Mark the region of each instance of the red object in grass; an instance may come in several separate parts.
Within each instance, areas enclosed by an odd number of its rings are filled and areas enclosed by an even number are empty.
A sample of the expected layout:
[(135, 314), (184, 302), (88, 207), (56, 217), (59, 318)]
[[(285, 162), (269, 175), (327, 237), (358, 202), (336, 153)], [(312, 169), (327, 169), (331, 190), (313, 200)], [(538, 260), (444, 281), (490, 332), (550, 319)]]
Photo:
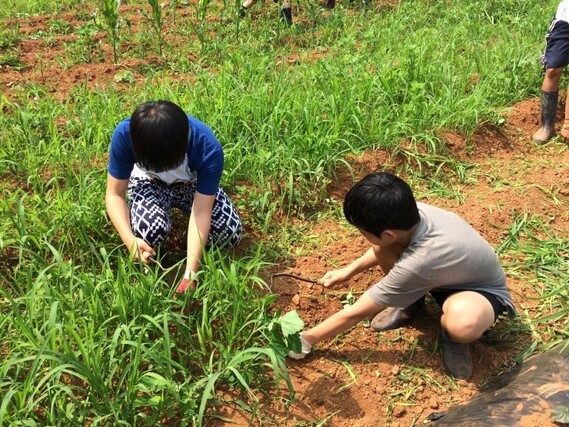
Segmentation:
[(186, 291), (189, 286), (190, 288), (191, 283), (189, 279), (185, 278), (183, 278), (176, 290), (177, 293), (182, 293)]
[(183, 278), (179, 284), (176, 290), (176, 293), (183, 293), (189, 289), (190, 290), (195, 290), (197, 286), (197, 282), (196, 279), (192, 280), (188, 278)]

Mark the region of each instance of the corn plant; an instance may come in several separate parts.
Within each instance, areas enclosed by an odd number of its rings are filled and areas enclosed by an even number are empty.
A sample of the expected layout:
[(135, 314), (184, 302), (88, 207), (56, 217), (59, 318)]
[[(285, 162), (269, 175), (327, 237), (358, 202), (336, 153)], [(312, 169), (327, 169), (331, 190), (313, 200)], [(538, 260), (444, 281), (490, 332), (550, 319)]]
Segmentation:
[(151, 14), (152, 18), (150, 21), (153, 29), (155, 33), (158, 44), (159, 55), (162, 56), (163, 41), (163, 19), (162, 6), (158, 0), (147, 0), (149, 5), (151, 6)]
[(175, 289), (165, 281), (169, 272), (156, 268), (146, 273), (115, 250), (108, 252), (82, 232), (75, 244), (90, 247), (90, 257), (66, 258), (54, 245), (58, 233), (44, 234), (42, 238), (35, 238), (29, 233), (38, 219), (27, 211), (25, 199), (17, 198), (12, 228), (16, 230), (14, 237), (5, 240), (0, 233), (1, 250), (9, 249), (20, 256), (22, 265), (35, 265), (33, 269), (17, 267), (0, 272), (3, 317), (0, 330), (11, 343), (5, 352), (0, 370), (2, 397), (0, 404), (0, 419), (8, 423), (18, 420), (44, 425), (62, 422), (73, 424), (94, 423), (155, 425), (162, 418), (179, 419), (186, 424), (201, 425), (219, 387), (240, 389), (254, 400), (253, 390), (267, 388), (265, 366), (271, 367), (277, 383), (284, 379), (291, 394), (292, 387), (284, 361), (287, 351), (300, 348), (299, 332), (303, 325), (295, 313), (269, 315), (268, 310), (274, 298), (256, 272), (263, 264), (260, 259), (261, 247), (248, 259), (228, 263), (220, 252), (206, 253), (198, 289), (176, 300), (169, 298)]
[(176, 23), (176, 10), (181, 4), (181, 0), (169, 0), (169, 7), (171, 11), (172, 15), (172, 23), (175, 27)]
[(201, 21), (205, 21), (207, 17), (208, 8), (211, 2), (211, 0), (199, 0), (198, 3), (198, 16)]
[(118, 62), (118, 42), (119, 14), (120, 0), (102, 0), (102, 12), (105, 25), (108, 31), (109, 39), (112, 47), (113, 53), (114, 63), (117, 64)]

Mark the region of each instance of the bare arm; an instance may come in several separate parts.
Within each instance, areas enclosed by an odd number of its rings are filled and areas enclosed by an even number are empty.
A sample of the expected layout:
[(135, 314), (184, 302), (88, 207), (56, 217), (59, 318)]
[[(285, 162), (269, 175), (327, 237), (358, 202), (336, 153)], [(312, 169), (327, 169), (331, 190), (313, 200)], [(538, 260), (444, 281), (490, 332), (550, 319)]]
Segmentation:
[(349, 329), (366, 317), (371, 316), (385, 309), (386, 308), (372, 301), (366, 292), (352, 305), (337, 312), (319, 324), (304, 333), (304, 337), (309, 344), (313, 345), (320, 341), (333, 337)]
[(155, 255), (155, 250), (142, 239), (136, 237), (133, 232), (130, 223), (129, 211), (126, 200), (126, 193), (128, 185), (128, 179), (124, 180), (117, 179), (108, 174), (107, 177), (106, 198), (105, 196), (107, 214), (120, 237), (124, 245), (128, 248), (134, 259), (140, 259), (144, 262), (147, 262), (148, 257)]
[(186, 270), (195, 273), (199, 271), (199, 267), (203, 254), (203, 249), (208, 240), (211, 224), (213, 206), (215, 199), (215, 195), (206, 195), (196, 192), (195, 195), (188, 226), (187, 249), (187, 263)]
[(330, 287), (347, 280), (364, 271), (379, 264), (378, 258), (379, 248), (378, 246), (372, 245), (363, 255), (344, 268), (327, 272), (319, 281), (326, 287)]

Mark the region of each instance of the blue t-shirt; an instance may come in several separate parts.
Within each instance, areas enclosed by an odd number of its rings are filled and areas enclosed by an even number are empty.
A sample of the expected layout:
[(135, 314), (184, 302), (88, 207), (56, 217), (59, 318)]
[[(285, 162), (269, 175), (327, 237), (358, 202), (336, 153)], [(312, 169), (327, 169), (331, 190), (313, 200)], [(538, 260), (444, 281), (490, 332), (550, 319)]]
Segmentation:
[(224, 163), (224, 157), (221, 145), (209, 127), (195, 118), (188, 115), (190, 135), (186, 157), (183, 164), (174, 170), (161, 173), (155, 173), (143, 169), (140, 165), (136, 164), (130, 134), (130, 118), (125, 119), (118, 124), (113, 133), (110, 148), (110, 156), (108, 166), (108, 171), (111, 176), (117, 179), (128, 179), (133, 175), (141, 176), (150, 179), (160, 179), (169, 184), (176, 182), (187, 182), (197, 180), (196, 191), (205, 195), (214, 195), (218, 190)]

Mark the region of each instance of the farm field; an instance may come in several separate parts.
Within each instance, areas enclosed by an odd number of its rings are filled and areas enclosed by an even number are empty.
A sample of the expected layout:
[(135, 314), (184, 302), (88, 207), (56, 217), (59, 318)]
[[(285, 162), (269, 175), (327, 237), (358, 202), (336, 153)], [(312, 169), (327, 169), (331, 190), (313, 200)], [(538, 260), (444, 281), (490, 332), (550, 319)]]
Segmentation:
[[(555, 1), (492, 0), (443, 2), (378, 0), (370, 4), (340, 0), (331, 11), (312, 1), (294, 3), (291, 28), (278, 20), (278, 5), (261, 1), (240, 19), (236, 4), (218, 0), (124, 1), (13, 1), (0, 12), (0, 365), (0, 425), (138, 425), (411, 426), (427, 424), (429, 416), (466, 402), (516, 362), (569, 341), (569, 145), (561, 136), (542, 146), (530, 139), (539, 126), (541, 73), (539, 59)], [(298, 319), (282, 316), (295, 311), (307, 329), (353, 301), (382, 276), (379, 269), (360, 274), (340, 290), (324, 291), (320, 285), (273, 274), (285, 272), (313, 280), (357, 257), (367, 249), (365, 240), (342, 217), (343, 194), (361, 177), (378, 169), (393, 172), (408, 180), (419, 200), (457, 212), (478, 230), (499, 253), (519, 317), (497, 325), (485, 341), (473, 344), (474, 375), (459, 382), (445, 374), (437, 347), (439, 308), (429, 299), (425, 315), (403, 329), (377, 334), (364, 321), (339, 337), (320, 343), (303, 362), (284, 358), (299, 327)], [(179, 269), (183, 262), (187, 216), (175, 213), (175, 232), (160, 251), (161, 266), (132, 263), (106, 215), (104, 200), (109, 141), (113, 128), (141, 102), (151, 99), (170, 99), (210, 126), (226, 151), (223, 187), (235, 203), (246, 228), (246, 238), (234, 252), (212, 251), (205, 257), (198, 290), (180, 297), (173, 294)], [(550, 410), (525, 415), (519, 425), (556, 425)], [(561, 93), (556, 126), (562, 126), (565, 96)]]

